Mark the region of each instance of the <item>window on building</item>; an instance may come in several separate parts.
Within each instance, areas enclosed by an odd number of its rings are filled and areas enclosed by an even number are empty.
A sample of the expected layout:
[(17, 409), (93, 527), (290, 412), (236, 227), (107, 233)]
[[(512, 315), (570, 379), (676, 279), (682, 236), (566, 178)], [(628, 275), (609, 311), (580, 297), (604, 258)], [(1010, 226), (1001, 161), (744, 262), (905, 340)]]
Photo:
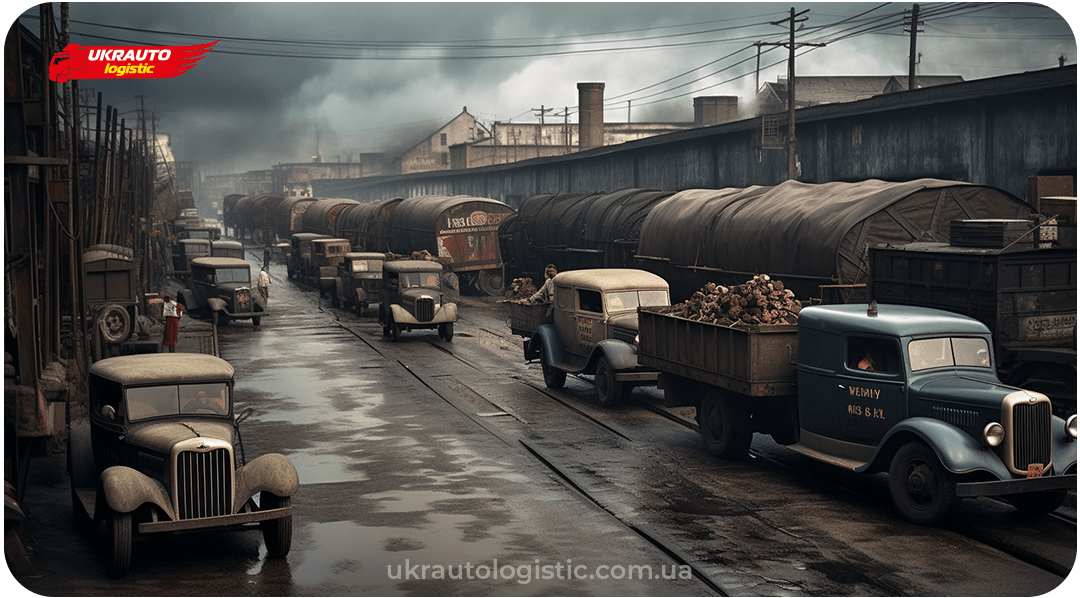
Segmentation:
[(445, 133), (441, 133), (440, 136), (440, 145), (442, 146), (446, 146), (447, 144), (447, 134)]
[(441, 164), (446, 166), (449, 162), (449, 154), (447, 153), (441, 153), (440, 156)]

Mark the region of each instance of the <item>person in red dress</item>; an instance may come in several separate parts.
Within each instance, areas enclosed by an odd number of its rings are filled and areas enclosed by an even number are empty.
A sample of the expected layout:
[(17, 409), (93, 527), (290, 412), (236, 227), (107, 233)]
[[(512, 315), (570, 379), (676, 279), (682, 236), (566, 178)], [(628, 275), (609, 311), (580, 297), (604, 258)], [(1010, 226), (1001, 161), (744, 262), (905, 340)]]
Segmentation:
[(175, 347), (178, 341), (178, 322), (183, 313), (184, 307), (182, 304), (178, 303), (170, 296), (166, 294), (163, 306), (163, 314), (165, 322), (165, 326), (163, 343), (169, 353), (175, 352)]

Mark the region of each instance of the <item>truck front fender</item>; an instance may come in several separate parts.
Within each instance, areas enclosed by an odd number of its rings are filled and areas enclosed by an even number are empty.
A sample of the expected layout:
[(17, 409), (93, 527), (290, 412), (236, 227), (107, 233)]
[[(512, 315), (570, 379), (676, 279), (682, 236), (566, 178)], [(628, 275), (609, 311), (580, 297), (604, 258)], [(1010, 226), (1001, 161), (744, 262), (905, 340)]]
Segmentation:
[(198, 310), (197, 302), (195, 300), (194, 293), (189, 289), (183, 289), (179, 291), (179, 301), (186, 309), (195, 312), (199, 311)]
[(362, 288), (355, 288), (355, 297), (357, 302), (362, 305), (368, 301), (368, 294), (366, 290)]
[(553, 324), (542, 324), (534, 330), (529, 340), (524, 346), (524, 356), (526, 361), (540, 358), (543, 351), (542, 359), (548, 363), (561, 363), (565, 361), (565, 354), (560, 337)]
[(1052, 439), (1053, 437), (1052, 454), (1055, 473), (1065, 473), (1071, 469), (1075, 473), (1077, 462), (1077, 441), (1067, 433), (1065, 420), (1053, 415), (1051, 421)]
[[(111, 510), (118, 513), (129, 513), (146, 503), (151, 503), (160, 507), (171, 520), (176, 519), (172, 504), (168, 492), (162, 483), (134, 469), (124, 466), (112, 466), (102, 472), (99, 478), (99, 500), (104, 500)], [(95, 513), (101, 513), (101, 508), (95, 508)]]
[(590, 355), (588, 367), (593, 368), (600, 356), (605, 357), (613, 370), (618, 371), (632, 370), (638, 368), (637, 351), (636, 346), (626, 342), (614, 339), (604, 339), (595, 345)]
[(207, 299), (207, 305), (211, 311), (227, 311), (228, 306), (226, 302), (219, 298), (213, 297)]
[(297, 471), (289, 459), (281, 454), (271, 453), (260, 456), (235, 471), (236, 487), (233, 509), (234, 513), (239, 511), (247, 500), (259, 492), (266, 491), (280, 497), (290, 497), (298, 491), (299, 484)]
[(872, 459), (864, 465), (854, 470), (861, 473), (877, 471), (887, 471), (893, 456), (902, 445), (915, 438), (921, 439), (933, 449), (946, 469), (957, 474), (964, 474), (979, 471), (986, 471), (1000, 479), (1011, 479), (1012, 475), (1004, 464), (993, 451), (971, 436), (953, 425), (935, 419), (923, 417), (916, 417), (905, 420), (893, 427), (879, 444)]

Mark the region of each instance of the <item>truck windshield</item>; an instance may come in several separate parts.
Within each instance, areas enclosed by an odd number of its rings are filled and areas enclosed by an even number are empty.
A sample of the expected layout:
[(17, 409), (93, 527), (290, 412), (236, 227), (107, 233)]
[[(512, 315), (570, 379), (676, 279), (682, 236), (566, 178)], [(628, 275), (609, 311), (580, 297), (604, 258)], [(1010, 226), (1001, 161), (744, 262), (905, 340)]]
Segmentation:
[(401, 288), (422, 287), (435, 289), (439, 289), (439, 274), (434, 272), (411, 272), (409, 273), (400, 273), (400, 279)]
[(664, 290), (636, 290), (634, 291), (622, 291), (605, 293), (605, 305), (608, 313), (612, 313), (624, 311), (636, 311), (638, 307), (659, 306), (669, 306), (668, 292)]
[(250, 271), (246, 268), (221, 268), (216, 271), (216, 283), (237, 283), (250, 284)]
[(132, 422), (150, 418), (182, 414), (206, 414), (227, 415), (229, 411), (228, 404), (228, 389), (226, 383), (208, 383), (204, 384), (173, 385), (151, 387), (129, 388), (126, 392), (126, 404), (128, 419)]
[(990, 357), (988, 343), (983, 338), (943, 337), (941, 338), (921, 339), (911, 341), (908, 346), (911, 370), (918, 371), (932, 368), (961, 366), (990, 368)]
[(353, 272), (360, 272), (377, 271), (381, 270), (381, 262), (370, 262), (367, 260), (353, 260), (351, 270)]

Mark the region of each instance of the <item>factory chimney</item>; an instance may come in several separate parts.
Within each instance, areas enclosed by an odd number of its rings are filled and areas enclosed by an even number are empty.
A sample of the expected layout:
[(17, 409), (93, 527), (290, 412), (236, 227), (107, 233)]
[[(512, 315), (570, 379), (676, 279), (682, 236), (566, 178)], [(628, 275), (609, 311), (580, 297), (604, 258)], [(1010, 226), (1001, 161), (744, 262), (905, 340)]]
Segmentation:
[(603, 93), (605, 84), (601, 82), (582, 82), (577, 84), (579, 95), (579, 151), (604, 146), (604, 104)]

